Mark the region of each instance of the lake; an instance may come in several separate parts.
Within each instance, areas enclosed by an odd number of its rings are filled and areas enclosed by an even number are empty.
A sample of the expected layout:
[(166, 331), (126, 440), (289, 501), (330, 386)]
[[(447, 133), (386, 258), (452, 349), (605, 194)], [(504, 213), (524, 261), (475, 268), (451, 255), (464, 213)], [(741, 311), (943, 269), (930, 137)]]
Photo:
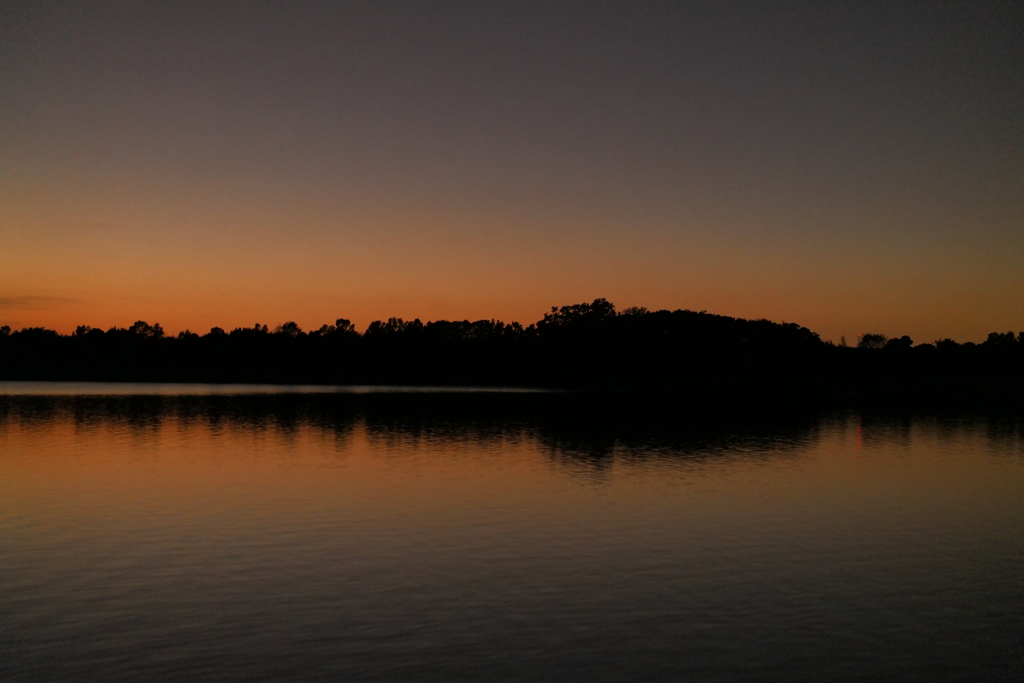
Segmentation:
[(856, 681), (1021, 681), (1024, 669), (1024, 420), (1013, 414), (864, 412), (848, 408), (724, 409), (668, 400), (518, 393), (286, 390), (263, 394), (180, 386), (175, 389), (2, 384), (0, 394), (0, 681)]

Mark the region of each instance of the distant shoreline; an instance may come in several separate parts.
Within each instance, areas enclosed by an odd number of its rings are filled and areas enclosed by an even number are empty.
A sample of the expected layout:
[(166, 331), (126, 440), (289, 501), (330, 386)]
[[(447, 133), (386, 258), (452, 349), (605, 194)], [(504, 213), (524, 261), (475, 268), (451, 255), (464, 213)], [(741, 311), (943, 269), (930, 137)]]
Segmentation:
[[(188, 386), (188, 393), (455, 393), (564, 391), (654, 393), (676, 403), (862, 400), (905, 403), (954, 402), (1021, 402), (1024, 398), (1024, 334), (992, 333), (984, 344), (958, 344), (950, 340), (915, 345), (908, 336), (890, 339), (878, 334), (863, 334), (857, 347), (837, 346), (798, 324), (733, 318), (704, 312), (630, 309), (618, 313), (610, 302), (601, 300), (555, 308), (541, 320), (528, 326), (497, 321), (377, 321), (360, 333), (344, 318), (309, 333), (289, 322), (272, 331), (265, 325), (167, 337), (159, 326), (140, 321), (128, 329), (99, 330), (82, 326), (70, 336), (35, 327), (14, 332), (0, 328), (0, 382), (90, 383), (67, 392), (95, 391), (98, 383), (131, 384), (124, 391), (166, 394)], [(53, 384), (44, 389), (24, 385), (19, 391), (54, 392)]]

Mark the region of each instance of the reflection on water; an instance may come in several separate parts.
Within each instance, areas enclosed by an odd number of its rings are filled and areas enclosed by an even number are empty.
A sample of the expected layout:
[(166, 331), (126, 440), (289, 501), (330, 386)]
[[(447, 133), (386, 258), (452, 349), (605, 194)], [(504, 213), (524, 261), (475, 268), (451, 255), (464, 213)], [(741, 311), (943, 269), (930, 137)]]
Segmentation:
[(712, 417), (671, 406), (554, 395), (296, 395), (0, 396), (0, 681), (105, 680), (1021, 680), (1024, 647), (1024, 423), (1015, 417), (868, 415), (847, 412)]

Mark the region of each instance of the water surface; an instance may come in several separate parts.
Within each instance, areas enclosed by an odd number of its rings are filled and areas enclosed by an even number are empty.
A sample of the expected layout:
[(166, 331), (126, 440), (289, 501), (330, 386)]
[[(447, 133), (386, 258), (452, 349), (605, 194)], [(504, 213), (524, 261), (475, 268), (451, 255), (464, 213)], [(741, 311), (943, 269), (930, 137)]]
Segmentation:
[(0, 396), (0, 681), (497, 680), (521, 681), (718, 680), (1022, 680), (1024, 676), (1024, 432), (1019, 418), (969, 415), (863, 415), (857, 412), (702, 415), (662, 405), (657, 417), (542, 395), (317, 395), (301, 393), (270, 395)]

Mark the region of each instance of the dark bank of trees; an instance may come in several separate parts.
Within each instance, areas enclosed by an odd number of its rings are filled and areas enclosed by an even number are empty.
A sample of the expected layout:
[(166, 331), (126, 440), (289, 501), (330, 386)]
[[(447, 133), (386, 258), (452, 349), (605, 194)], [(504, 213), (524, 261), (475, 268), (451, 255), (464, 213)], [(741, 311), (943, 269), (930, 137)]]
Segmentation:
[(915, 397), (969, 397), (1011, 401), (1020, 399), (1024, 364), (1024, 334), (993, 333), (984, 344), (958, 344), (950, 340), (915, 345), (909, 337), (889, 339), (879, 334), (863, 334), (855, 348), (820, 341), (818, 335), (796, 324), (742, 319), (685, 310), (616, 309), (608, 300), (554, 308), (530, 326), (492, 320), (420, 322), (395, 318), (371, 323), (361, 334), (346, 318), (307, 332), (291, 321), (272, 330), (263, 324), (226, 331), (216, 327), (203, 336), (186, 331), (171, 337), (158, 325), (138, 322), (128, 328), (98, 329), (82, 326), (69, 336), (42, 328), (0, 329), (0, 380), (118, 381), (522, 386), (575, 389), (668, 390), (699, 400), (703, 397), (817, 398), (830, 396)]

